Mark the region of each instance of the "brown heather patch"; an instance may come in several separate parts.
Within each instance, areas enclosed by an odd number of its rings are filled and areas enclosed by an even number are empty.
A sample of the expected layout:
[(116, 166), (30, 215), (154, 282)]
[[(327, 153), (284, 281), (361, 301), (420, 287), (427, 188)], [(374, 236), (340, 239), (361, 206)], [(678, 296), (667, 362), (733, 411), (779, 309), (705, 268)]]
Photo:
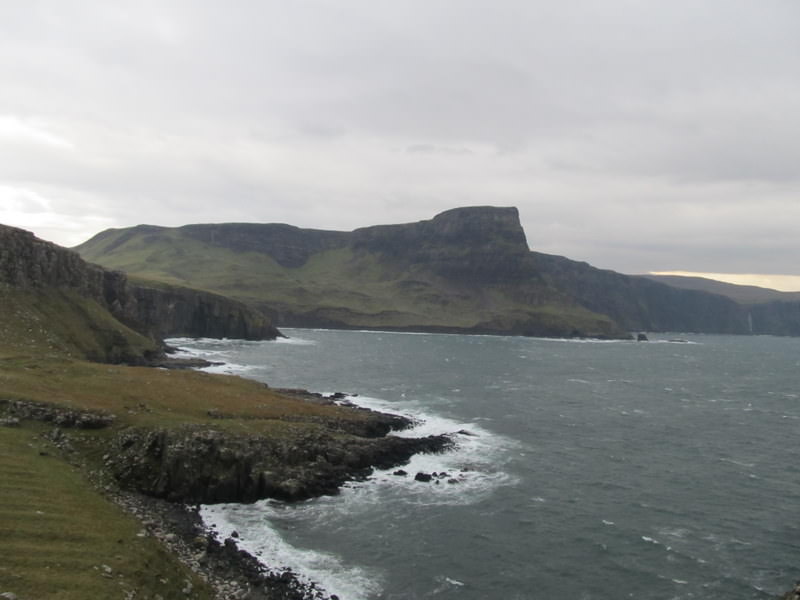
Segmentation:
[[(92, 363), (61, 358), (38, 360), (31, 358), (0, 358), (0, 397), (58, 404), (80, 409), (109, 412), (117, 416), (117, 426), (176, 426), (190, 424), (207, 424), (218, 428), (257, 433), (275, 429), (278, 423), (270, 422), (285, 418), (314, 420), (343, 419), (363, 420), (367, 418), (362, 411), (314, 403), (281, 395), (260, 383), (233, 376), (215, 375), (192, 371), (179, 371)], [(287, 428), (289, 424), (281, 422), (279, 429)], [(221, 412), (226, 418), (213, 418)]]

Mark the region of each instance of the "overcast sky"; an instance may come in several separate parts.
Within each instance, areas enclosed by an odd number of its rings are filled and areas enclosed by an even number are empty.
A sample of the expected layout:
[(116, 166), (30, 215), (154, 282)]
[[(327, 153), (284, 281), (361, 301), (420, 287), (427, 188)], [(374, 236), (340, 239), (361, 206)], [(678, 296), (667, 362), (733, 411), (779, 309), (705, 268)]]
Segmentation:
[(71, 246), (106, 228), (148, 223), (171, 226), (199, 222), (284, 222), (304, 227), (349, 230), (365, 225), (417, 221), (458, 205), (517, 205), (531, 248), (630, 273), (675, 269), (707, 272), (800, 274), (800, 2), (793, 0), (554, 1), (448, 0), (135, 1), (0, 2), (0, 222), (29, 229), (44, 239)]

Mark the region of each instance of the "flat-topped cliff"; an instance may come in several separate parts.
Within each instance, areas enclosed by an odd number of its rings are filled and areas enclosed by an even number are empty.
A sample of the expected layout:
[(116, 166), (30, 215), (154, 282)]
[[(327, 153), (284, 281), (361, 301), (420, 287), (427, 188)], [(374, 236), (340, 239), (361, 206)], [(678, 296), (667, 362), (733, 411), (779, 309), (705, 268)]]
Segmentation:
[(232, 296), (270, 315), (277, 325), (536, 335), (578, 335), (622, 337), (628, 334), (605, 315), (596, 314), (543, 283), (532, 262), (516, 208), (472, 207), (449, 210), (429, 220), (399, 225), (383, 225), (342, 232), (302, 229), (280, 224), (222, 224), (161, 228), (146, 226), (102, 232), (76, 249), (86, 258), (112, 268), (174, 284), (197, 287)]
[(304, 229), (282, 224), (236, 224), (191, 225), (175, 228), (144, 226), (103, 232), (76, 248), (84, 257), (109, 267), (179, 285), (197, 287), (232, 296), (272, 316), (278, 325), (561, 336), (623, 337), (636, 330), (720, 333), (800, 334), (790, 306), (751, 308), (719, 294), (673, 287), (641, 277), (624, 275), (565, 258), (530, 251), (516, 207), (479, 206), (450, 209), (428, 220), (412, 223), (366, 227), (347, 232)]

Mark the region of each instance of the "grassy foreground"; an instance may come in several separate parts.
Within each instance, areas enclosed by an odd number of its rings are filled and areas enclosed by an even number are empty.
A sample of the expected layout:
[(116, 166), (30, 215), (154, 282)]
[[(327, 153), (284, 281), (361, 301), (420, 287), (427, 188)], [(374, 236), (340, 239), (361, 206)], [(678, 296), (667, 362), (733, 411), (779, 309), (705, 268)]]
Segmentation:
[[(22, 428), (0, 427), (0, 577), (0, 592), (14, 592), (20, 599), (135, 598), (186, 598), (213, 599), (213, 592), (174, 558), (152, 537), (141, 535), (142, 525), (98, 493), (86, 480), (84, 474), (51, 452), (38, 435), (41, 428), (28, 426)], [(188, 580), (192, 585), (192, 594), (184, 595)]]
[[(89, 481), (87, 472), (100, 466), (106, 440), (125, 427), (179, 427), (189, 424), (201, 424), (235, 433), (257, 433), (273, 437), (293, 435), (319, 427), (315, 420), (330, 418), (361, 418), (355, 410), (344, 414), (334, 406), (319, 405), (282, 396), (258, 383), (234, 377), (193, 372), (99, 364), (65, 358), (5, 357), (0, 359), (0, 400), (26, 400), (91, 411), (110, 413), (117, 417), (111, 428), (96, 430), (64, 430), (85, 466), (81, 469), (69, 463), (43, 436), (53, 425), (23, 420), (17, 427), (0, 426), (0, 592), (11, 591), (22, 600), (38, 599), (133, 598), (214, 598), (213, 593), (150, 537), (137, 537), (143, 526), (103, 496)], [(183, 594), (186, 579), (192, 581), (192, 594)], [(209, 414), (224, 413), (228, 418), (212, 418)]]
[(97, 336), (106, 335), (102, 323), (108, 317), (67, 292), (45, 296), (5, 290), (0, 296), (0, 421), (10, 404), (18, 400), (116, 416), (112, 425), (103, 429), (61, 429), (74, 451), (64, 454), (45, 437), (56, 425), (27, 419), (9, 425), (0, 424), (0, 593), (13, 592), (20, 600), (110, 598), (214, 599), (214, 590), (190, 572), (152, 536), (140, 536), (142, 524), (106, 497), (101, 487), (111, 482), (107, 477), (99, 488), (97, 482), (108, 440), (128, 427), (179, 428), (190, 424), (236, 433), (289, 436), (321, 427), (320, 421), (363, 418), (359, 413), (282, 396), (262, 384), (236, 377), (89, 362), (75, 357), (91, 355)]
[[(7, 356), (0, 358), (0, 400), (25, 400), (116, 415), (113, 425), (103, 430), (63, 430), (87, 466), (81, 469), (68, 463), (43, 436), (54, 425), (24, 420), (16, 427), (0, 426), (0, 592), (11, 591), (22, 600), (45, 598), (157, 598), (210, 598), (214, 596), (199, 580), (193, 579), (193, 594), (183, 594), (188, 572), (153, 539), (136, 537), (142, 526), (107, 499), (89, 482), (86, 471), (99, 467), (106, 440), (125, 427), (179, 427), (197, 423), (234, 433), (256, 433), (273, 437), (293, 435), (319, 427), (319, 419), (361, 419), (359, 413), (282, 396), (256, 382), (234, 377), (193, 372), (99, 364), (62, 357)], [(224, 413), (227, 418), (213, 418), (210, 414)]]

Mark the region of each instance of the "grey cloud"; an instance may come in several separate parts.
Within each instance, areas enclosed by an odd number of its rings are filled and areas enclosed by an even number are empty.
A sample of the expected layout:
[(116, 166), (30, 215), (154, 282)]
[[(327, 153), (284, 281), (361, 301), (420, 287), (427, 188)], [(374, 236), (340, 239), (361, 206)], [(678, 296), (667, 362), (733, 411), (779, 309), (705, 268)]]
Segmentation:
[(377, 3), (371, 0), (225, 3), (220, 1), (58, 2), (53, 0), (0, 5), (0, 119), (33, 120), (68, 146), (49, 145), (0, 133), (0, 187), (39, 192), (72, 235), (78, 227), (230, 220), (282, 221), (310, 227), (349, 229), (369, 224), (419, 220), (462, 204), (517, 204), (532, 247), (627, 271), (698, 267), (716, 271), (755, 270), (756, 263), (771, 263), (762, 270), (797, 271), (782, 255), (798, 255), (791, 233), (798, 188), (796, 157), (800, 155), (799, 5), (792, 0), (649, 3), (589, 0), (568, 3), (460, 0)]
[(418, 143), (410, 145), (406, 148), (406, 152), (410, 153), (431, 154), (460, 155), (473, 154), (473, 151), (468, 148), (462, 146), (458, 147), (442, 146), (432, 144)]

